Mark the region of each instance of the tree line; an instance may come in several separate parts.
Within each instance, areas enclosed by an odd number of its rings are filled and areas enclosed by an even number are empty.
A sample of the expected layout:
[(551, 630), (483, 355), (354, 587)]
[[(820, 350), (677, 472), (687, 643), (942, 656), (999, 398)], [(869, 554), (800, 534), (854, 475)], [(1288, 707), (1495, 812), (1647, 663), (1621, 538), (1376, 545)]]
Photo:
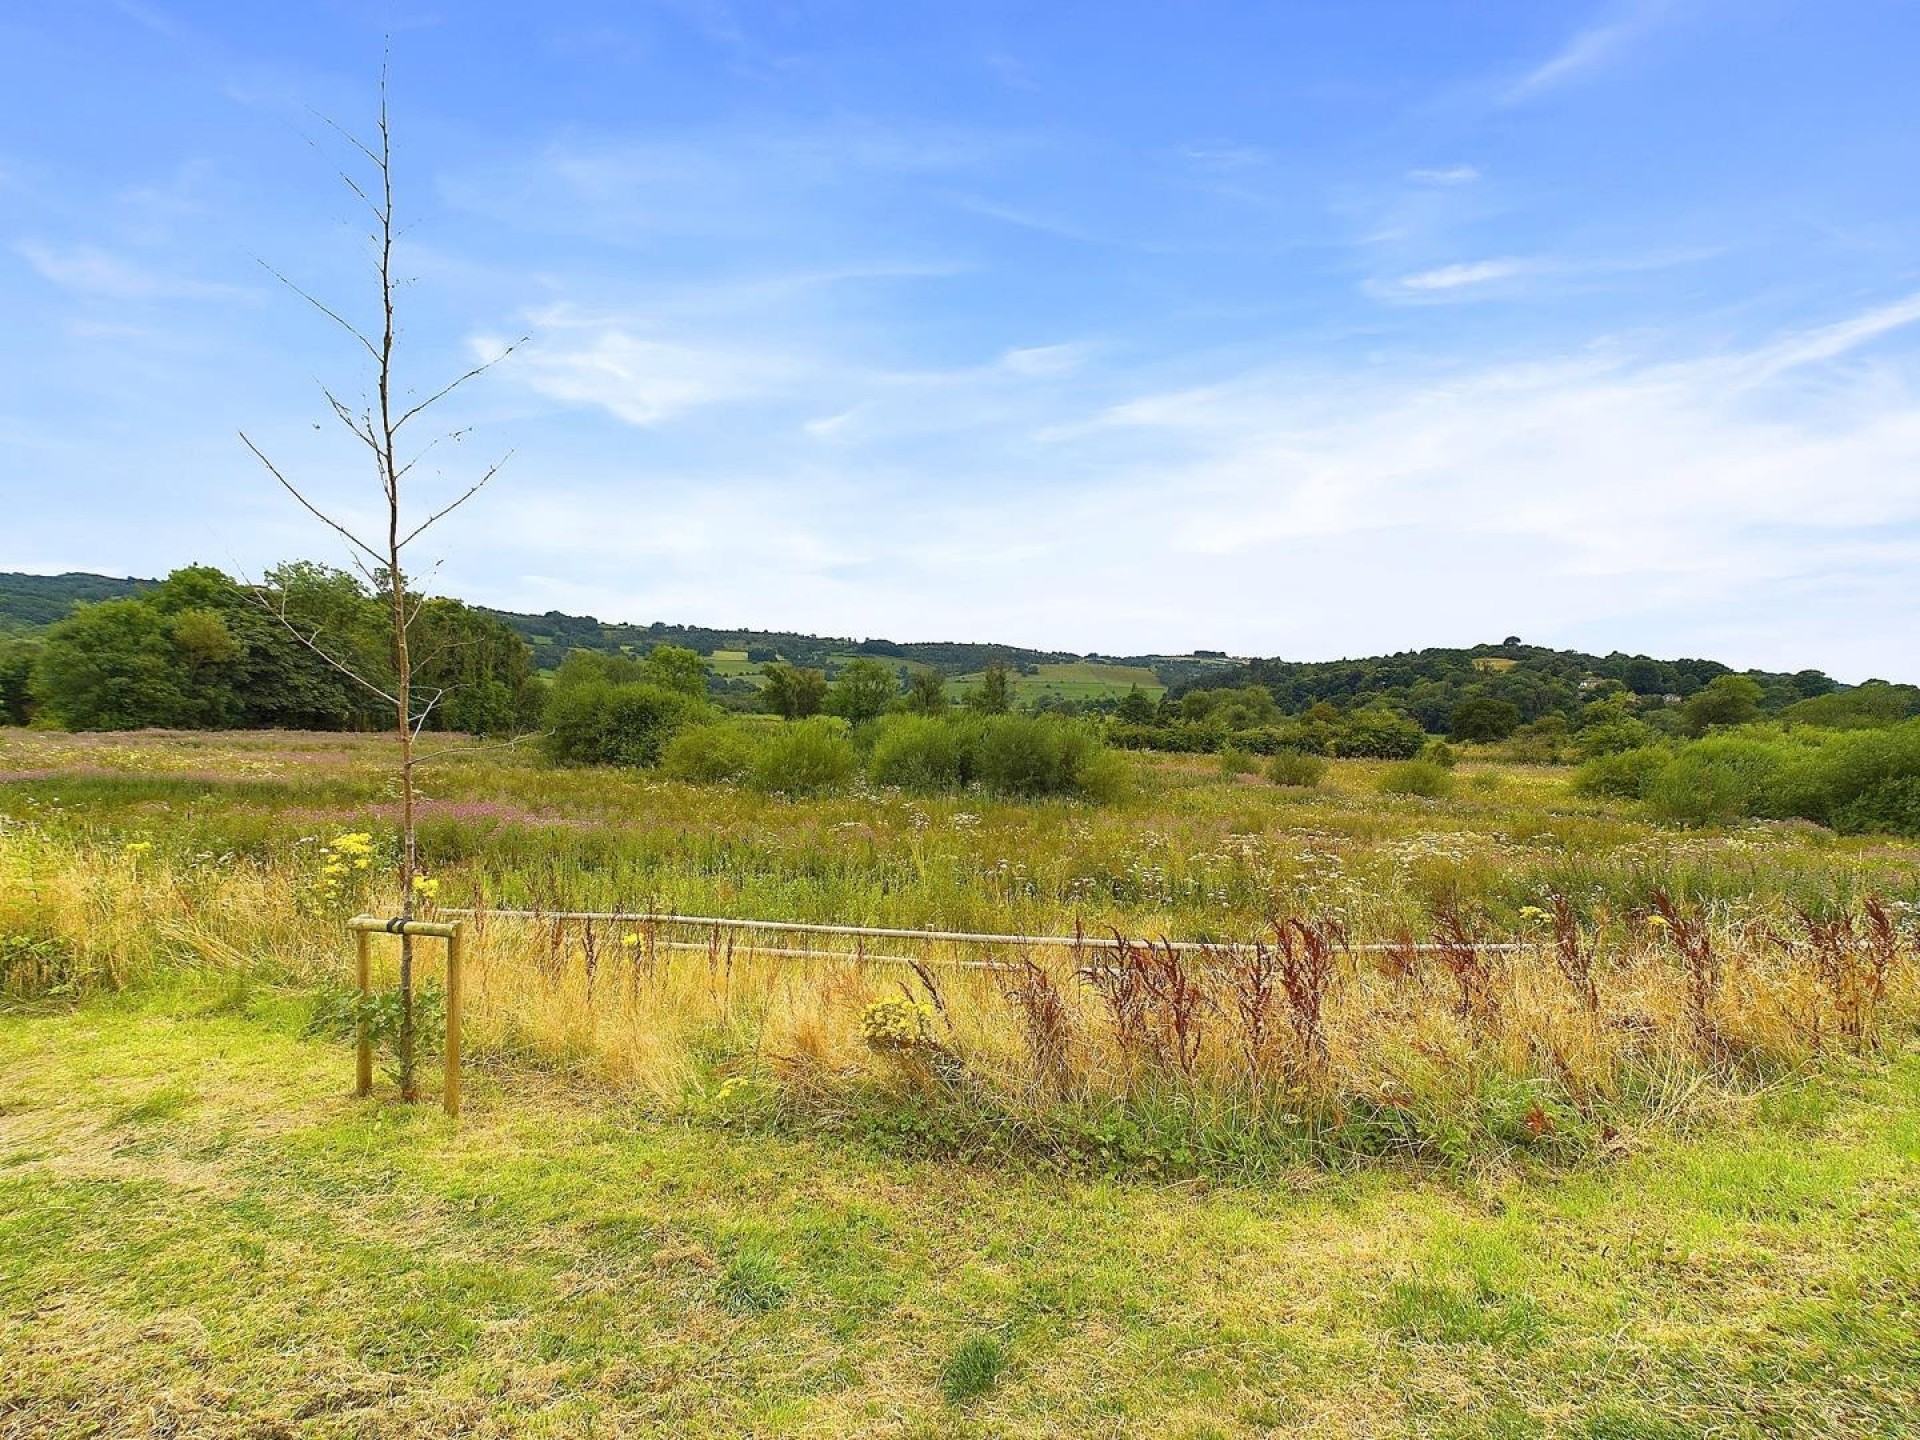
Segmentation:
[[(243, 583), (210, 566), (186, 566), (139, 593), (85, 604), (35, 637), (0, 643), (0, 705), (11, 723), (43, 722), (75, 730), (146, 728), (366, 730), (384, 728), (391, 720), (380, 700), (346, 673), (349, 669), (380, 684), (395, 668), (385, 594), (350, 572), (297, 561), (271, 570), (257, 583)], [(543, 696), (525, 643), (504, 624), (458, 600), (414, 595), (415, 685), (426, 699), (426, 728), (494, 735), (537, 726)]]

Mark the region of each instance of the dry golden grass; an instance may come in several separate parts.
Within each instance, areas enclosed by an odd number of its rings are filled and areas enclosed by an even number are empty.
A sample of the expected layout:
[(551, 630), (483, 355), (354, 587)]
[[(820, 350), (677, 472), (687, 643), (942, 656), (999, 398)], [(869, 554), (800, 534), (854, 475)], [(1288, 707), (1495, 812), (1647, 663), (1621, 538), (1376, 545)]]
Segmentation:
[[(1838, 1050), (1911, 1035), (1919, 998), (1910, 951), (1897, 953), (1862, 1024), (1847, 1025), (1832, 953), (1733, 916), (1703, 930), (1713, 974), (1691, 980), (1672, 926), (1656, 914), (1599, 937), (1572, 937), (1590, 955), (1595, 1009), (1568, 978), (1546, 923), (1518, 950), (1493, 950), (1460, 931), (1440, 950), (1333, 948), (1320, 981), (1311, 1040), (1303, 1032), (1302, 999), (1257, 967), (1280, 952), (1243, 946), (1180, 955), (1088, 941), (1082, 949), (992, 955), (980, 947), (897, 941), (832, 957), (781, 956), (783, 941), (648, 923), (483, 917), (469, 922), (466, 1038), (473, 1061), (563, 1068), (645, 1094), (657, 1108), (742, 1120), (782, 1115), (837, 1119), (931, 1104), (943, 1114), (937, 1136), (971, 1144), (984, 1130), (1072, 1150), (1086, 1143), (1056, 1121), (1136, 1110), (1154, 1135), (1123, 1140), (1156, 1165), (1200, 1165), (1196, 1151), (1161, 1130), (1204, 1135), (1213, 1148), (1263, 1150), (1278, 1137), (1325, 1149), (1465, 1155), (1521, 1149), (1571, 1155), (1647, 1120), (1672, 1117), (1709, 1100), (1715, 1087), (1750, 1088)], [(335, 985), (342, 979), (341, 897), (317, 890), (310, 869), (242, 862), (181, 867), (138, 846), (105, 851), (17, 826), (0, 839), (0, 929), (32, 936), (83, 985), (118, 986), (143, 973), (183, 966)], [(871, 1007), (891, 1000), (924, 1017), (906, 1043), (875, 1045), (862, 1032)], [(394, 956), (380, 949), (376, 984), (390, 984)], [(424, 976), (436, 978), (440, 947), (424, 946)], [(1036, 991), (1048, 1007), (1044, 1038), (1033, 1022)], [(835, 942), (808, 936), (784, 948), (828, 948)]]

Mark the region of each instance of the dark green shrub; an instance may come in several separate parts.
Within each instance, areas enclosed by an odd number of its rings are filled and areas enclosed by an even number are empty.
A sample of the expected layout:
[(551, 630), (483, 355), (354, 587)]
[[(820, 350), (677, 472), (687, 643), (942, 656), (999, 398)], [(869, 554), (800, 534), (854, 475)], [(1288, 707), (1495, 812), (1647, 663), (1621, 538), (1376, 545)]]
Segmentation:
[(1727, 824), (1753, 816), (1776, 813), (1775, 803), (1782, 796), (1789, 767), (1796, 757), (1792, 749), (1778, 742), (1720, 737), (1684, 746), (1646, 784), (1644, 797), (1653, 814), (1660, 819), (1692, 825)]
[(1281, 750), (1270, 759), (1267, 771), (1268, 778), (1277, 785), (1309, 788), (1318, 786), (1324, 778), (1329, 763), (1321, 756), (1293, 750)]
[(1417, 758), (1450, 770), (1458, 763), (1458, 752), (1453, 746), (1442, 740), (1432, 739), (1425, 743)]
[(1419, 724), (1407, 717), (1383, 708), (1369, 708), (1354, 712), (1345, 719), (1335, 741), (1335, 750), (1340, 756), (1387, 759), (1411, 759), (1419, 754), (1428, 737)]
[(1646, 747), (1655, 739), (1654, 730), (1644, 722), (1629, 716), (1587, 726), (1580, 731), (1576, 743), (1580, 755), (1584, 760), (1618, 754)]
[(1549, 711), (1533, 722), (1520, 726), (1507, 740), (1507, 754), (1514, 760), (1530, 763), (1559, 763), (1569, 740), (1569, 727), (1566, 717), (1558, 711)]
[(983, 727), (971, 718), (910, 714), (884, 717), (877, 726), (868, 760), (868, 775), (874, 784), (930, 793), (962, 789), (973, 780)]
[(841, 789), (851, 783), (859, 769), (858, 754), (844, 724), (826, 716), (785, 723), (762, 744), (752, 769), (752, 781), (759, 789), (793, 795), (810, 795)]
[(1451, 794), (1455, 781), (1450, 771), (1428, 760), (1414, 758), (1387, 767), (1377, 780), (1377, 789), (1385, 794), (1438, 798)]
[(591, 680), (554, 689), (549, 700), (543, 746), (549, 759), (557, 764), (604, 764), (648, 766), (658, 763), (667, 741), (680, 729), (707, 714), (707, 707), (690, 696), (647, 683), (613, 684)]
[(1576, 772), (1573, 783), (1574, 792), (1588, 797), (1637, 800), (1645, 797), (1649, 783), (1671, 762), (1672, 752), (1660, 746), (1644, 746), (1640, 748), (1600, 756), (1587, 762)]
[(680, 731), (667, 743), (662, 756), (662, 769), (672, 777), (693, 782), (708, 783), (740, 780), (751, 773), (760, 750), (762, 736), (759, 728), (737, 723), (705, 723), (690, 726)]
[(1790, 769), (1785, 782), (1789, 812), (1850, 833), (1873, 832), (1920, 835), (1920, 720), (1876, 730), (1860, 730), (1835, 736), (1816, 750), (1807, 753)]
[(977, 752), (977, 775), (984, 787), (1003, 794), (1032, 797), (1075, 793), (1081, 789), (1083, 777), (1103, 750), (1100, 742), (1089, 729), (1075, 722), (1051, 717), (1008, 716), (990, 718), (985, 724)]
[(1521, 725), (1523, 716), (1518, 706), (1509, 701), (1483, 696), (1476, 696), (1463, 701), (1454, 707), (1449, 718), (1448, 731), (1456, 739), (1466, 741), (1497, 741), (1507, 738)]

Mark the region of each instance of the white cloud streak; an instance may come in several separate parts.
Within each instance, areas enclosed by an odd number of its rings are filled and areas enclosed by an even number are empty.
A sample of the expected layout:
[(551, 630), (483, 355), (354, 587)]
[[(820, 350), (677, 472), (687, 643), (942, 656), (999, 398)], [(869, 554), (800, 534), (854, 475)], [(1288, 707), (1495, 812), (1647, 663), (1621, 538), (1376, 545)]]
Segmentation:
[[(570, 564), (571, 600), (608, 616), (724, 619), (904, 639), (963, 635), (1114, 652), (1216, 645), (1238, 652), (1322, 656), (1471, 641), (1513, 632), (1552, 642), (1719, 655), (1736, 663), (1826, 666), (1844, 675), (1912, 671), (1899, 636), (1920, 614), (1905, 568), (1920, 556), (1920, 423), (1913, 346), (1893, 343), (1920, 320), (1919, 294), (1737, 350), (1677, 358), (1599, 351), (1490, 367), (1320, 376), (1254, 371), (1179, 390), (1140, 385), (1099, 352), (1072, 343), (1013, 351), (968, 370), (889, 377), (833, 355), (794, 356), (785, 398), (813, 406), (789, 422), (737, 386), (733, 399), (704, 397), (742, 438), (738, 449), (665, 482), (553, 496), (511, 524), (499, 574), (529, 565), (528, 544)], [(609, 401), (589, 387), (578, 399), (669, 430), (677, 417), (663, 401)], [(516, 597), (544, 609), (562, 592), (547, 586)], [(715, 563), (752, 553), (750, 573)]]
[(1660, 0), (1644, 0), (1628, 7), (1613, 20), (1577, 31), (1556, 53), (1530, 71), (1508, 90), (1505, 99), (1508, 104), (1520, 103), (1560, 87), (1612, 63), (1660, 22), (1668, 6)]
[(206, 282), (165, 274), (90, 245), (62, 247), (29, 240), (16, 246), (17, 252), (46, 280), (67, 290), (94, 297), (122, 300), (195, 300), (240, 298), (251, 294), (243, 288), (227, 284)]

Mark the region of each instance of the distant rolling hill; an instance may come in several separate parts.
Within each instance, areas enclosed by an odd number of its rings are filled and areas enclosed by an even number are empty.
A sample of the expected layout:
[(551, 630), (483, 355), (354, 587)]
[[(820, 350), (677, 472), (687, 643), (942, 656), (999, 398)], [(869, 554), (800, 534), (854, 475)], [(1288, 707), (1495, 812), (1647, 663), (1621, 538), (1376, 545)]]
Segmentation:
[[(757, 687), (763, 665), (773, 659), (832, 671), (856, 657), (872, 657), (897, 666), (940, 668), (962, 689), (996, 659), (1015, 671), (1015, 697), (1026, 702), (1047, 694), (1062, 699), (1088, 699), (1125, 693), (1136, 686), (1156, 698), (1166, 688), (1236, 671), (1240, 664), (1220, 655), (1106, 657), (973, 642), (896, 642), (879, 638), (824, 637), (792, 632), (682, 625), (612, 622), (554, 611), (536, 615), (481, 607), (520, 634), (532, 647), (536, 668), (553, 670), (572, 648), (635, 655), (662, 644), (686, 646), (708, 657), (709, 667), (719, 679)], [(0, 571), (0, 635), (29, 635), (69, 616), (78, 605), (136, 594), (158, 583), (150, 579), (112, 577), (79, 572), (51, 576)]]
[(77, 605), (128, 596), (152, 587), (156, 581), (136, 578), (118, 578), (76, 571), (50, 576), (0, 571), (0, 634), (26, 632), (42, 628), (70, 615)]

